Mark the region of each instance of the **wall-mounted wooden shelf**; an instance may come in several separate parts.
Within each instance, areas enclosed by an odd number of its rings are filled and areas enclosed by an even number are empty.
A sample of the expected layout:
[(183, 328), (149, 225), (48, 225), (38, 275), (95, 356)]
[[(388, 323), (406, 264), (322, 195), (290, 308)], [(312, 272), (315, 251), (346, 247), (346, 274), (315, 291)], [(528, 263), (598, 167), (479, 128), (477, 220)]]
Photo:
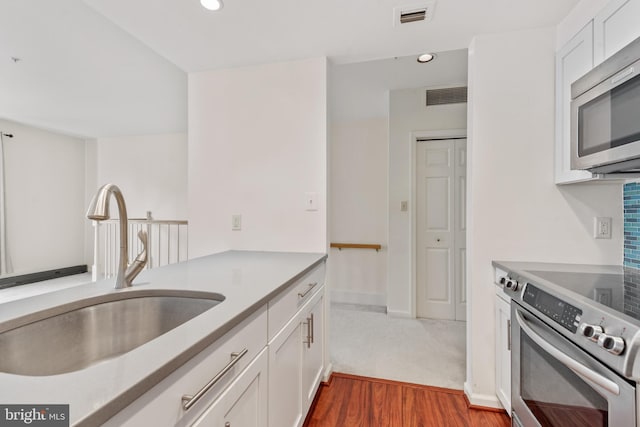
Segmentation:
[(348, 243), (330, 243), (330, 248), (336, 248), (340, 250), (345, 249), (372, 249), (378, 251), (383, 247), (379, 244), (368, 244)]

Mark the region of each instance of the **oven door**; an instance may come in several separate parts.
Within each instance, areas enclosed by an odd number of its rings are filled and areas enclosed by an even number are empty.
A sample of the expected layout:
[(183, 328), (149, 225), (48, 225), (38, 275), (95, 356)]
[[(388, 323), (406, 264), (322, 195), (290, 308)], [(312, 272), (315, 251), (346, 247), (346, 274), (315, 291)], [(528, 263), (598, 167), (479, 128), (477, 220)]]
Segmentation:
[(512, 327), (512, 425), (526, 427), (540, 426), (545, 427), (636, 427), (636, 410), (635, 387), (569, 341), (542, 321), (521, 307), (513, 301), (511, 305)]

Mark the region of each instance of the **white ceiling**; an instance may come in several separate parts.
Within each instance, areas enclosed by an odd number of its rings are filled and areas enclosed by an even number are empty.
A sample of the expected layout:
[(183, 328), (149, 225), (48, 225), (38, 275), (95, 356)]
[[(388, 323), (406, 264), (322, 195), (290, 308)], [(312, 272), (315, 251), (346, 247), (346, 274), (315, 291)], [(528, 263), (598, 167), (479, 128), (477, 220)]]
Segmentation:
[[(202, 9), (198, 0), (3, 0), (0, 4), (0, 117), (72, 134), (97, 137), (186, 131), (186, 72), (322, 56), (328, 56), (333, 64), (344, 64), (410, 55), (425, 51), (440, 52), (467, 48), (473, 35), (556, 25), (579, 0), (437, 0), (432, 21), (393, 26), (393, 7), (419, 4), (420, 0), (225, 0), (225, 6), (219, 13)], [(23, 59), (15, 64), (12, 56)]]
[[(1, 0), (0, 5), (0, 117), (43, 128), (73, 135), (93, 137), (182, 132), (186, 130), (187, 78), (183, 71), (119, 28), (79, 0)], [(16, 64), (10, 57), (21, 58)]]
[(442, 51), (467, 48), (473, 35), (556, 25), (579, 0), (436, 0), (432, 22), (411, 23), (400, 26), (393, 26), (393, 7), (420, 4), (420, 0), (224, 0), (224, 8), (216, 13), (201, 8), (199, 0), (85, 0), (85, 2), (187, 72), (242, 65), (321, 56), (331, 57), (337, 62), (354, 62), (408, 55), (423, 51)]
[(436, 59), (428, 63), (418, 63), (415, 55), (355, 63), (339, 64), (332, 67), (330, 74), (330, 111), (332, 115), (332, 119), (338, 121), (388, 117), (389, 113), (389, 99), (388, 95), (390, 90), (405, 89), (424, 87), (441, 87), (455, 85), (467, 86), (468, 54), (467, 48), (453, 51), (441, 52), (437, 54)]

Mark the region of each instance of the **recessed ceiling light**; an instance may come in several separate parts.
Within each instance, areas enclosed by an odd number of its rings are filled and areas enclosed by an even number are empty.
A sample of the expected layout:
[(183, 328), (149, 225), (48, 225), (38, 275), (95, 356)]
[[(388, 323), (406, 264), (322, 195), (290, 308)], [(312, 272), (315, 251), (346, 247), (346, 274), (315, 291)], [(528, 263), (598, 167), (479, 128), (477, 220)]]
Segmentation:
[(435, 54), (426, 53), (421, 55), (417, 58), (417, 62), (422, 63), (426, 63), (431, 61), (436, 58)]
[(209, 10), (215, 11), (220, 10), (223, 6), (222, 0), (200, 0), (201, 3), (203, 7)]

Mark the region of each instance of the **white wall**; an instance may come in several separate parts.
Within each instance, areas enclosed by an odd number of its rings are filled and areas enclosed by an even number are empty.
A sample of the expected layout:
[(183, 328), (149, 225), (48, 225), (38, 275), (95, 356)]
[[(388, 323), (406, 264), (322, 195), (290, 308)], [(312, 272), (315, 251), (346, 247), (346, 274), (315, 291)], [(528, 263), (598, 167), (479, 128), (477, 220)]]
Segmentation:
[[(183, 133), (172, 134), (150, 135), (108, 138), (100, 138), (96, 140), (96, 160), (95, 187), (87, 192), (92, 196), (99, 187), (107, 183), (114, 183), (122, 190), (127, 208), (127, 213), (130, 218), (138, 218), (145, 217), (147, 211), (151, 211), (155, 219), (187, 219), (187, 135)], [(114, 205), (112, 215), (117, 218), (117, 210)]]
[(84, 193), (85, 171), (85, 151), (84, 140), (27, 126), (6, 120), (0, 120), (0, 130), (5, 133), (13, 133), (13, 138), (4, 138), (8, 253), (13, 267), (13, 275), (84, 264), (84, 240), (85, 208)]
[[(622, 190), (620, 184), (555, 186), (553, 177), (554, 133), (554, 70), (555, 28), (548, 28), (512, 33), (474, 37), (469, 53), (468, 178), (468, 273), (467, 376), (465, 388), (472, 404), (496, 405), (494, 378), (494, 289), (491, 260), (507, 260), (605, 264), (622, 264)], [(593, 216), (613, 217), (613, 239), (596, 241), (592, 236)]]
[(331, 266), (329, 270), (332, 301), (351, 303), (386, 306), (387, 244), (388, 119), (383, 117), (336, 122), (331, 125), (330, 175), (330, 238), (332, 242), (353, 243), (372, 243), (382, 244), (383, 248), (378, 252), (372, 250), (330, 249)]
[[(193, 257), (230, 249), (241, 249), (325, 252), (327, 244), (327, 58), (316, 58), (304, 60), (189, 74), (189, 135), (188, 188), (190, 232), (188, 256)], [(318, 211), (305, 211), (305, 195), (308, 191), (317, 193)], [(242, 214), (242, 231), (231, 231), (232, 214)]]
[[(466, 125), (467, 103), (425, 107), (424, 100), (425, 87), (418, 89), (396, 90), (390, 92), (389, 159), (389, 199), (388, 276), (387, 305), (390, 314), (406, 317), (415, 316), (412, 291), (412, 239), (411, 214), (414, 205), (412, 184), (414, 167), (413, 162), (413, 142), (412, 132), (451, 129), (464, 129)], [(400, 211), (401, 201), (409, 201), (409, 210), (405, 212)], [(451, 82), (450, 86), (465, 86), (467, 82)]]

